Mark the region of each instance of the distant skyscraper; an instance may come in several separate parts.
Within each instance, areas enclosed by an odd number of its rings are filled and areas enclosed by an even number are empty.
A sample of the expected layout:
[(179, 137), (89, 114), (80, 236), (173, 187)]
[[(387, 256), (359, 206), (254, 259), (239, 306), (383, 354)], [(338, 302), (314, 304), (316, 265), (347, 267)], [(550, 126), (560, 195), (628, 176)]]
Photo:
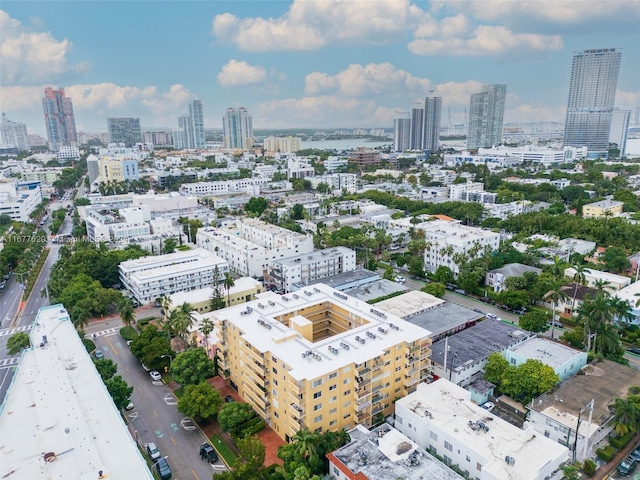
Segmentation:
[(421, 150), (422, 148), (423, 135), (424, 119), (424, 112), (423, 108), (413, 108), (411, 112), (411, 127), (410, 150)]
[(424, 120), (423, 127), (423, 137), (421, 149), (424, 150), (428, 150), (431, 152), (438, 150), (439, 146), (439, 141), (442, 101), (442, 97), (425, 97), (424, 112), (423, 116)]
[(23, 123), (10, 121), (6, 118), (6, 114), (2, 113), (0, 124), (0, 131), (2, 144), (6, 146), (11, 146), (18, 147), (19, 150), (29, 150), (29, 143), (26, 125)]
[(483, 85), (481, 93), (471, 95), (469, 115), (469, 121), (467, 137), (467, 148), (472, 149), (485, 148), (489, 148), (500, 143), (502, 139), (504, 110), (506, 93), (506, 85), (502, 84), (497, 84), (493, 85)]
[(640, 106), (636, 106), (635, 108), (634, 117), (634, 125), (638, 126), (639, 124), (640, 126)]
[(189, 114), (191, 126), (190, 137), (189, 141), (193, 146), (193, 148), (205, 148), (205, 138), (203, 118), (203, 111), (202, 102), (199, 100), (194, 100), (189, 106)]
[(611, 124), (610, 133), (608, 143), (617, 145), (620, 152), (619, 156), (621, 157), (625, 154), (627, 138), (631, 114), (631, 110), (613, 110)]
[(239, 109), (228, 108), (223, 119), (223, 139), (225, 148), (233, 148), (244, 149), (253, 147), (253, 133), (252, 118), (244, 107), (237, 108)]
[(139, 118), (127, 117), (122, 117), (118, 118), (107, 118), (109, 136), (111, 143), (124, 143), (126, 147), (131, 147), (138, 143), (142, 143), (142, 135)]
[(45, 122), (49, 143), (50, 150), (57, 152), (62, 145), (75, 145), (77, 142), (77, 138), (75, 121), (72, 102), (71, 98), (66, 97), (64, 89), (53, 90), (51, 87), (47, 87), (44, 92), (45, 96), (42, 100)]
[(394, 119), (394, 133), (393, 131), (394, 139), (394, 152), (403, 152), (410, 149), (411, 139), (411, 119), (407, 118), (402, 118), (398, 119)]
[(621, 58), (621, 49), (595, 49), (578, 52), (573, 57), (564, 134), (564, 145), (575, 147), (587, 146), (588, 150), (588, 156), (593, 157), (607, 153), (612, 116)]

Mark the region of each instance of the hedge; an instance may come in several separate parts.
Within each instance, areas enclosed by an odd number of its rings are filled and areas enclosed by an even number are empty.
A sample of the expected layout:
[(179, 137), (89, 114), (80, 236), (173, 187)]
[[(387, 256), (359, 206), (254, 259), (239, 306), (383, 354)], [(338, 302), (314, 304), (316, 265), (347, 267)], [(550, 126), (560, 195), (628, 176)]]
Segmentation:
[(617, 449), (621, 449), (625, 447), (631, 440), (635, 432), (629, 432), (622, 436), (618, 437), (610, 436), (609, 441), (610, 445)]
[(225, 442), (219, 435), (214, 435), (210, 437), (210, 441), (212, 445), (218, 453), (228, 467), (233, 467), (237, 461), (237, 457), (234, 453)]
[(604, 448), (600, 448), (596, 450), (596, 453), (597, 457), (606, 462), (610, 461), (615, 456), (616, 452), (617, 452), (615, 448), (610, 445), (608, 445)]
[(265, 425), (262, 419), (258, 415), (242, 424), (239, 429), (240, 435), (239, 433), (238, 438), (242, 438), (247, 435), (253, 435), (264, 429)]
[(137, 331), (132, 327), (128, 327), (126, 326), (121, 328), (119, 332), (121, 337), (125, 340), (127, 341), (132, 340), (138, 336), (138, 335)]
[(285, 480), (283, 476), (277, 471), (277, 469), (279, 465), (275, 464), (273, 464), (269, 466), (262, 469), (262, 474), (265, 480)]
[(137, 322), (138, 327), (141, 328), (145, 326), (155, 319), (155, 317), (144, 317), (146, 318), (139, 319)]

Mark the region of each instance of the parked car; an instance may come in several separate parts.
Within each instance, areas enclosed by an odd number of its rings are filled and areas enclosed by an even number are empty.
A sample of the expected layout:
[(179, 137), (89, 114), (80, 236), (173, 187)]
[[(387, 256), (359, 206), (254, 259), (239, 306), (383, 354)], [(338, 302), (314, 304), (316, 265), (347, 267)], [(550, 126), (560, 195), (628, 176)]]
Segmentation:
[(524, 308), (513, 310), (513, 312), (519, 315), (524, 315), (526, 312), (527, 311), (526, 308), (522, 307)]
[(618, 465), (617, 470), (621, 475), (628, 476), (633, 473), (636, 467), (637, 462), (632, 456), (628, 456)]
[(486, 316), (486, 318), (494, 320), (500, 320), (500, 317), (492, 313), (488, 313), (484, 316)]
[(495, 407), (494, 403), (488, 401), (488, 402), (483, 403), (480, 407), (490, 412), (491, 411), (495, 408)]
[(155, 444), (155, 443), (151, 442), (146, 445), (146, 450), (148, 454), (152, 460), (156, 460), (160, 458), (161, 454), (158, 448)]
[(104, 354), (100, 349), (96, 349), (94, 352), (94, 356), (96, 359), (100, 359), (104, 358)]
[(451, 291), (455, 291), (457, 287), (456, 285), (448, 283), (445, 287), (447, 291), (448, 290)]
[(226, 395), (224, 398), (225, 403), (231, 403), (235, 402), (235, 399), (230, 395)]
[(638, 446), (631, 452), (629, 456), (636, 460), (636, 462), (640, 461), (640, 446)]
[(473, 311), (477, 313), (483, 314), (485, 313), (481, 310), (477, 308), (474, 308)]
[(552, 321), (548, 323), (549, 328), (553, 327), (552, 326), (556, 328), (563, 328), (563, 324), (560, 322), (556, 321)]
[(218, 461), (218, 457), (217, 453), (213, 447), (208, 443), (206, 442), (201, 445), (200, 450), (200, 457), (205, 460), (206, 460), (210, 463), (214, 463)]
[(153, 381), (160, 381), (162, 378), (161, 374), (158, 371), (154, 370), (149, 372), (150, 376), (151, 377)]
[(634, 347), (632, 347), (627, 349), (628, 352), (638, 355), (640, 355), (640, 348)]
[(126, 411), (130, 411), (134, 409), (135, 408), (133, 402), (131, 401), (129, 401), (125, 408)]
[(466, 291), (463, 289), (455, 289), (454, 292), (461, 295), (466, 295)]
[(396, 281), (394, 282), (401, 283), (405, 283), (405, 278), (401, 276), (396, 276), (394, 280)]
[(162, 480), (167, 480), (171, 478), (172, 474), (171, 468), (168, 463), (164, 458), (160, 458), (155, 464), (155, 467), (159, 475)]

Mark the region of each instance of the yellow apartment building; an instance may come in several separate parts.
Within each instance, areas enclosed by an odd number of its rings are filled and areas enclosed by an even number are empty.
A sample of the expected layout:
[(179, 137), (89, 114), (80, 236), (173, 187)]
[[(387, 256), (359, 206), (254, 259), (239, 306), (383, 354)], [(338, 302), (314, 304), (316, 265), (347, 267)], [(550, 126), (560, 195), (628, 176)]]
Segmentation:
[[(244, 303), (257, 299), (256, 295), (263, 291), (263, 286), (261, 282), (251, 277), (242, 277), (234, 280), (234, 285), (227, 291), (221, 284), (220, 289), (220, 294), (227, 307)], [(174, 309), (179, 307), (186, 302), (191, 306), (193, 311), (203, 314), (211, 311), (211, 301), (214, 290), (210, 287), (200, 289), (181, 292), (169, 295), (170, 305), (165, 315), (170, 313)]]
[(317, 432), (353, 428), (357, 423), (369, 427), (380, 422), (393, 411), (393, 401), (415, 391), (417, 384), (427, 378), (431, 343), (428, 331), (325, 285), (318, 284), (281, 296), (271, 292), (260, 293), (255, 301), (202, 315), (213, 320), (215, 328), (209, 338), (217, 343), (218, 362), (223, 374), (238, 392), (282, 438), (288, 441), (297, 431), (305, 427)]
[(589, 204), (583, 206), (583, 217), (586, 218), (613, 216), (619, 216), (623, 211), (624, 202), (609, 200), (604, 200), (602, 201), (596, 202)]

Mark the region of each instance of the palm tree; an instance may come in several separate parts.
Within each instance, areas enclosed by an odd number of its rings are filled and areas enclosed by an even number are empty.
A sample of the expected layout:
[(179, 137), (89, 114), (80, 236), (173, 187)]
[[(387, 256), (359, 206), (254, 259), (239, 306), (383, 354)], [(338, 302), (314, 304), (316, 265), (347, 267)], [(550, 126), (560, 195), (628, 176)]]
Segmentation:
[(614, 413), (615, 431), (618, 436), (622, 436), (629, 432), (636, 432), (640, 424), (640, 401), (636, 395), (629, 395), (626, 399), (618, 398), (615, 401), (613, 407)]
[(235, 284), (233, 277), (231, 276), (229, 272), (225, 272), (223, 283), (224, 288), (227, 290), (227, 306), (230, 306), (230, 288), (231, 288), (236, 285)]
[(602, 294), (606, 296), (610, 295), (609, 294), (609, 290), (606, 288), (610, 286), (610, 282), (602, 279), (598, 279), (594, 282), (594, 286), (597, 291), (597, 294)]
[(577, 293), (578, 287), (584, 285), (586, 282), (586, 274), (591, 272), (582, 264), (577, 264), (572, 267), (575, 271), (575, 272), (572, 278), (575, 284), (574, 291), (572, 306), (572, 313), (575, 308), (575, 304)]
[(566, 294), (557, 288), (556, 290), (552, 290), (548, 291), (544, 296), (543, 294), (543, 299), (548, 302), (550, 301), (553, 305), (552, 325), (551, 334), (551, 338), (554, 339), (555, 328), (556, 324), (556, 306), (560, 300), (565, 300), (568, 298)]
[(636, 317), (632, 314), (632, 310), (627, 300), (620, 299), (619, 297), (610, 297), (608, 300), (615, 318), (619, 322), (627, 323)]
[(563, 261), (556, 255), (553, 259), (553, 263), (550, 267), (550, 270), (553, 276), (554, 280), (554, 282), (556, 281), (558, 277), (562, 276), (563, 272)]
[(135, 314), (134, 310), (133, 305), (130, 299), (125, 297), (121, 301), (118, 306), (121, 318), (125, 326), (130, 327), (135, 320)]
[[(603, 295), (597, 295), (593, 298), (587, 298), (577, 309), (579, 320), (584, 323), (587, 349), (591, 350), (592, 345), (595, 349), (598, 334), (605, 330), (605, 325), (612, 323), (613, 317), (613, 313), (611, 305), (607, 298)], [(591, 335), (594, 339), (593, 345), (591, 342)]]
[(312, 432), (307, 428), (303, 429), (298, 431), (292, 438), (292, 442), (296, 447), (297, 453), (300, 458), (308, 459), (310, 464), (313, 458), (319, 458), (321, 436)]

